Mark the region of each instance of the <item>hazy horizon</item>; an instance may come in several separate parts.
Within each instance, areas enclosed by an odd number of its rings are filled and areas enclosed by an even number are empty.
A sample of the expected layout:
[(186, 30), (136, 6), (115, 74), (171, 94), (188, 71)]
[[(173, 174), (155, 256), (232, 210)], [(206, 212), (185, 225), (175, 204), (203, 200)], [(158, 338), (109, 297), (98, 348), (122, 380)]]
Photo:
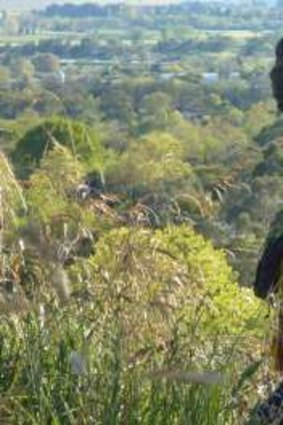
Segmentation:
[(24, 10), (37, 9), (45, 7), (52, 3), (55, 4), (73, 3), (74, 4), (82, 4), (91, 2), (92, 3), (102, 4), (117, 3), (123, 3), (123, 2), (136, 4), (140, 3), (155, 4), (165, 4), (182, 2), (182, 0), (36, 0), (38, 1), (30, 0), (13, 0), (0, 0), (0, 10)]
[[(51, 4), (62, 4), (66, 3), (81, 4), (89, 2), (100, 4), (118, 3), (141, 4), (161, 4), (180, 3), (186, 0), (36, 0), (0, 0), (0, 10), (22, 11), (25, 10), (40, 9), (45, 7)], [(233, 3), (240, 2), (244, 0), (228, 0), (228, 2)], [(265, 3), (274, 3), (274, 0), (265, 0)]]
[[(56, 4), (72, 3), (75, 4), (92, 3), (103, 4), (116, 3), (145, 4), (162, 4), (181, 3), (187, 0), (37, 0), (36, 3), (32, 0), (0, 0), (0, 10), (18, 11), (22, 11), (36, 9), (41, 9), (53, 3)], [(243, 2), (245, 0), (228, 0), (229, 3)], [(263, 0), (267, 3), (274, 4), (277, 0)], [(210, 1), (208, 0), (202, 0), (205, 1)]]

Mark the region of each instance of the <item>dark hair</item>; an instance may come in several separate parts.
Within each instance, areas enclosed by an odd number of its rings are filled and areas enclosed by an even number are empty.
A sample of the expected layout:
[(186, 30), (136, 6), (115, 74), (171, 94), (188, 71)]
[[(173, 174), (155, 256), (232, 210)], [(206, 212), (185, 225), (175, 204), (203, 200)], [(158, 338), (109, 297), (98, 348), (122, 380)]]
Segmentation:
[(277, 61), (280, 62), (283, 60), (283, 38), (281, 39), (280, 39), (276, 46), (275, 53)]
[(279, 237), (273, 241), (269, 241), (266, 245), (264, 251), (258, 264), (256, 274), (256, 278), (254, 284), (254, 289), (255, 295), (260, 298), (265, 299), (270, 292), (276, 291), (278, 281), (280, 277), (281, 269), (281, 263), (283, 256), (283, 237)]
[(270, 73), (270, 79), (271, 77), (273, 95), (276, 100), (278, 109), (279, 111), (283, 112), (283, 39), (281, 39), (277, 44), (275, 51), (276, 59), (276, 60), (275, 64)]

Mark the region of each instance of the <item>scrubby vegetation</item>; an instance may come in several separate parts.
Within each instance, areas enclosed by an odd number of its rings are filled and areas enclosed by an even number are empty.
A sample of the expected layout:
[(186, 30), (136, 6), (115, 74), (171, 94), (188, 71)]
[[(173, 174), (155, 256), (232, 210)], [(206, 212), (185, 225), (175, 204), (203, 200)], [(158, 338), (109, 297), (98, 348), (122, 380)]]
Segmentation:
[(233, 423), (243, 395), (240, 391), (247, 362), (255, 366), (260, 353), (265, 311), (264, 306), (254, 299), (249, 289), (241, 289), (223, 251), (215, 250), (211, 243), (196, 233), (190, 224), (152, 226), (148, 220), (149, 210), (140, 204), (123, 211), (119, 202), (109, 195), (81, 192), (83, 165), (66, 147), (57, 144), (42, 159), (39, 167), (30, 177), (28, 188), (22, 189), (3, 155), (1, 161), (1, 315), (1, 389), (3, 397), (0, 416), (10, 423), (108, 423), (177, 423), (191, 421), (196, 424)]
[(282, 120), (276, 113), (268, 74), (273, 62), (273, 47), (278, 37), (273, 10), (260, 5), (246, 8), (206, 3), (186, 3), (168, 7), (86, 6), (52, 6), (41, 12), (12, 16), (4, 14), (1, 21), (0, 118), (0, 337), (0, 417), (4, 424), (78, 424), (145, 424), (243, 425), (250, 409), (271, 387), (274, 381), (270, 362), (266, 360), (272, 317), (266, 306), (254, 298), (251, 287), (260, 250), (271, 220), (281, 206)]

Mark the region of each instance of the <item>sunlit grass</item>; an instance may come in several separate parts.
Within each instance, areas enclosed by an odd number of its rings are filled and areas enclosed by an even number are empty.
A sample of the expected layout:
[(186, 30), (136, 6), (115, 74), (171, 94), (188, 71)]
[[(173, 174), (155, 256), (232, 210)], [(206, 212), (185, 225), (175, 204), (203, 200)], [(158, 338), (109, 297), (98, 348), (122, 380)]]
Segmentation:
[[(0, 328), (0, 384), (1, 398), (0, 409), (1, 419), (10, 424), (31, 424), (35, 425), (52, 424), (68, 425), (73, 424), (130, 424), (149, 424), (235, 425), (243, 423), (238, 418), (242, 393), (251, 382), (260, 365), (256, 362), (245, 369), (235, 375), (233, 360), (239, 362), (238, 356), (233, 353), (234, 347), (228, 349), (217, 372), (198, 370), (197, 365), (192, 365), (189, 359), (184, 358), (180, 367), (176, 363), (171, 347), (165, 348), (160, 352), (153, 347), (136, 357), (134, 361), (127, 360), (127, 350), (118, 322), (113, 318), (103, 324), (98, 322), (88, 331), (82, 315), (66, 309), (51, 308), (44, 320), (44, 325), (39, 315), (31, 313), (21, 320), (13, 319), (2, 320)], [(178, 351), (177, 340), (172, 343)]]

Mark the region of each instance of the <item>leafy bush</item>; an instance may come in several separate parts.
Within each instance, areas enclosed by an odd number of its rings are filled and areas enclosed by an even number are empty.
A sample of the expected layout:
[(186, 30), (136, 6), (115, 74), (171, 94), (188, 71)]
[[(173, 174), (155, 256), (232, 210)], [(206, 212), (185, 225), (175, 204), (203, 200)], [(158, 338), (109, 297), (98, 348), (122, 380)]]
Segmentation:
[(61, 118), (54, 118), (47, 120), (26, 132), (24, 136), (19, 140), (12, 155), (12, 159), (15, 165), (19, 177), (26, 178), (37, 168), (42, 158), (47, 151), (53, 148), (56, 143), (58, 143), (69, 148), (76, 157), (82, 159), (85, 163), (89, 165), (91, 171), (102, 167), (103, 150), (97, 133), (92, 129), (79, 122), (69, 120)]
[[(96, 247), (96, 254), (91, 261), (94, 271), (94, 290), (97, 298), (104, 300), (103, 304), (116, 311), (120, 311), (125, 333), (128, 339), (127, 350), (149, 343), (157, 345), (169, 343), (176, 328), (180, 333), (180, 338), (185, 350), (190, 346), (190, 351), (194, 351), (209, 360), (209, 347), (205, 342), (234, 336), (240, 337), (244, 331), (246, 338), (260, 335), (264, 317), (264, 309), (253, 297), (250, 290), (238, 287), (231, 269), (227, 264), (224, 253), (213, 249), (212, 245), (194, 232), (189, 226), (171, 227), (157, 231), (130, 229), (124, 228), (112, 231), (100, 239)], [(220, 350), (224, 350), (225, 344), (222, 340)]]

